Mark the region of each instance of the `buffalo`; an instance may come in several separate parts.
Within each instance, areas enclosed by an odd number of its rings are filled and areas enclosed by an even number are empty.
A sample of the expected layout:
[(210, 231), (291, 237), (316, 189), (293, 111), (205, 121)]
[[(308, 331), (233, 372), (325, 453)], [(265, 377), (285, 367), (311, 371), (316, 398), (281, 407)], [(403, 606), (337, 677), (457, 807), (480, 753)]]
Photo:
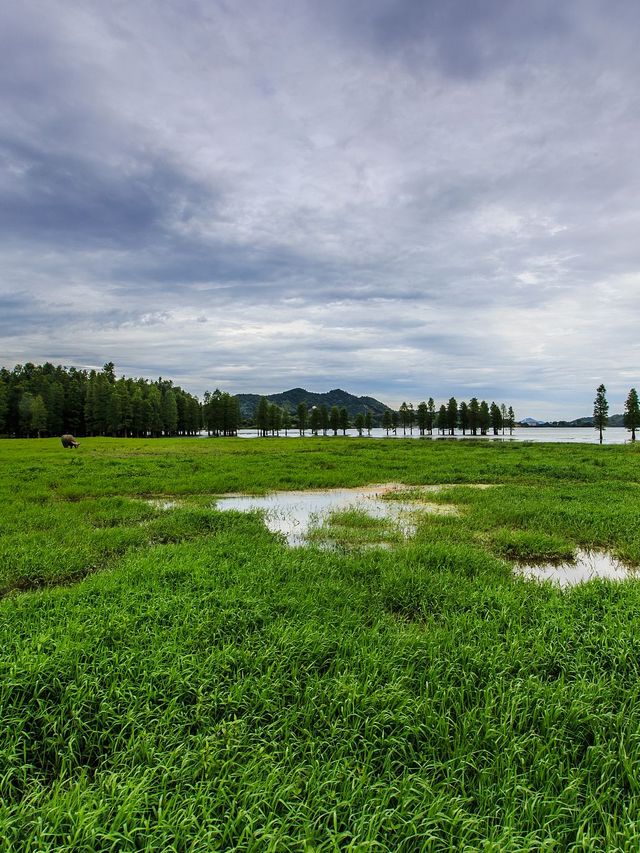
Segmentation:
[(77, 442), (73, 435), (69, 434), (61, 435), (61, 442), (64, 448), (75, 448), (79, 446), (79, 442)]

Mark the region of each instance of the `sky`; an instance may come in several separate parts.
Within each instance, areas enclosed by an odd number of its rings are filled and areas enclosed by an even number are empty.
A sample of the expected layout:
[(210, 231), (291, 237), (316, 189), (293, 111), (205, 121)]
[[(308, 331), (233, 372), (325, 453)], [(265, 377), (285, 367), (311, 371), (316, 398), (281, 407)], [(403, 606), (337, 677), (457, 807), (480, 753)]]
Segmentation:
[(517, 417), (570, 418), (591, 414), (597, 385), (605, 383), (612, 413), (621, 411), (629, 388), (640, 383), (640, 5), (634, 0), (347, 0), (59, 0), (25, 0), (0, 5), (0, 365), (51, 362), (90, 368), (114, 361), (118, 375), (170, 378), (193, 394), (215, 389), (266, 394), (300, 386), (320, 392), (338, 387), (397, 406), (403, 401), (482, 398), (513, 405)]

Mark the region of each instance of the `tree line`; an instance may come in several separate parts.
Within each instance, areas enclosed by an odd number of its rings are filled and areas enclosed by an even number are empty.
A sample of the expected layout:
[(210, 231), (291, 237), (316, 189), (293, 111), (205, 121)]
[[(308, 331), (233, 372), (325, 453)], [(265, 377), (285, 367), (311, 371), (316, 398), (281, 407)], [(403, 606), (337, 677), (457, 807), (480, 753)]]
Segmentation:
[(240, 423), (240, 409), (236, 398), (219, 390), (205, 393), (203, 401), (162, 377), (155, 381), (138, 378), (116, 378), (114, 363), (108, 362), (100, 371), (55, 366), (48, 362), (42, 365), (27, 364), (15, 366), (11, 371), (5, 368), (0, 369), (0, 434), (18, 437), (37, 437), (67, 433), (82, 436), (158, 437), (196, 435), (204, 428), (212, 435), (236, 435)]
[(369, 434), (373, 426), (381, 426), (388, 436), (391, 431), (395, 436), (401, 428), (403, 436), (417, 429), (420, 435), (433, 435), (435, 430), (440, 435), (456, 435), (459, 429), (463, 435), (488, 435), (491, 430), (495, 436), (508, 429), (511, 435), (515, 426), (515, 417), (513, 408), (472, 398), (469, 402), (463, 401), (459, 404), (454, 397), (437, 409), (433, 398), (419, 403), (416, 408), (412, 403), (403, 402), (398, 411), (387, 409), (377, 424), (371, 411), (356, 414), (352, 424), (346, 408), (320, 406), (309, 409), (306, 403), (300, 402), (294, 414), (287, 409), (270, 402), (264, 397), (259, 400), (255, 418), (255, 426), (261, 436), (279, 435), (282, 430), (286, 434), (294, 427), (303, 437), (308, 430), (312, 435), (345, 432), (353, 426), (361, 436), (366, 430)]

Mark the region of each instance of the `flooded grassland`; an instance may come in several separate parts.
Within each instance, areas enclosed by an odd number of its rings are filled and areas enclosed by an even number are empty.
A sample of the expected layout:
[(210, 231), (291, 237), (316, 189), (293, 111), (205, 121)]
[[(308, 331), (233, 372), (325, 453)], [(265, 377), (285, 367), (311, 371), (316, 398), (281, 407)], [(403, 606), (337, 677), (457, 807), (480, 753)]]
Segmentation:
[[(0, 711), (4, 723), (0, 737), (0, 838), (7, 849), (356, 850), (470, 849), (631, 850), (640, 847), (640, 587), (632, 568), (640, 563), (640, 456), (635, 448), (405, 441), (375, 442), (350, 438), (343, 441), (129, 441), (90, 439), (68, 454), (52, 441), (0, 442), (1, 494)], [(552, 584), (528, 579), (533, 571), (554, 577)], [(585, 577), (593, 575), (606, 560), (607, 579)]]

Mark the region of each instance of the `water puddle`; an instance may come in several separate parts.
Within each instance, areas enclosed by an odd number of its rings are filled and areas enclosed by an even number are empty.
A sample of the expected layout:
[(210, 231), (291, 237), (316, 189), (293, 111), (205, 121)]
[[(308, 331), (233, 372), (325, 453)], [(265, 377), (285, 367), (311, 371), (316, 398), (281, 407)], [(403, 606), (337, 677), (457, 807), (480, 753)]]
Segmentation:
[[(419, 498), (419, 491), (434, 493), (448, 486), (410, 487), (403, 484), (393, 483), (356, 488), (281, 492), (277, 492), (262, 496), (232, 495), (217, 499), (216, 508), (223, 511), (232, 510), (245, 512), (262, 511), (265, 524), (270, 531), (281, 534), (290, 546), (300, 546), (322, 534), (321, 528), (327, 528), (327, 539), (324, 544), (331, 543), (332, 521), (334, 517), (336, 527), (349, 525), (357, 532), (361, 527), (366, 541), (367, 532), (375, 538), (376, 532), (367, 522), (366, 518), (388, 523), (396, 536), (405, 539), (413, 535), (416, 529), (416, 515), (423, 513), (446, 515), (456, 515), (460, 513), (457, 506), (424, 501)], [(411, 490), (411, 500), (389, 499), (395, 492), (402, 492)], [(381, 542), (368, 544), (379, 544), (384, 547), (384, 524), (380, 524)]]
[(575, 561), (564, 563), (551, 563), (536, 565), (519, 565), (514, 568), (514, 573), (533, 580), (551, 580), (563, 587), (572, 586), (596, 578), (601, 578), (613, 580), (622, 580), (639, 577), (636, 569), (618, 560), (607, 552), (578, 550)]
[(159, 498), (155, 498), (151, 499), (145, 499), (144, 502), (150, 506), (156, 509), (168, 511), (177, 508), (180, 504), (179, 500)]

